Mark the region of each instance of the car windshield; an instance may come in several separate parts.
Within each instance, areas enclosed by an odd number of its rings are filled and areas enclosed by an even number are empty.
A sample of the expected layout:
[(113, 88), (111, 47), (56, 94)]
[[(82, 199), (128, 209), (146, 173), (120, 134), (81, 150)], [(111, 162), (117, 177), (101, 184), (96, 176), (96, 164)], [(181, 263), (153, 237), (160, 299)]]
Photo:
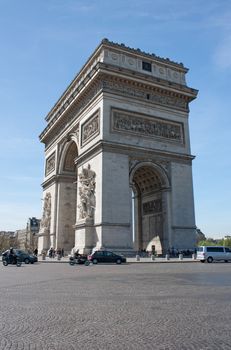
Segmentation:
[(15, 250), (16, 254), (23, 255), (28, 255), (30, 254), (26, 251), (20, 250), (21, 249), (17, 249)]

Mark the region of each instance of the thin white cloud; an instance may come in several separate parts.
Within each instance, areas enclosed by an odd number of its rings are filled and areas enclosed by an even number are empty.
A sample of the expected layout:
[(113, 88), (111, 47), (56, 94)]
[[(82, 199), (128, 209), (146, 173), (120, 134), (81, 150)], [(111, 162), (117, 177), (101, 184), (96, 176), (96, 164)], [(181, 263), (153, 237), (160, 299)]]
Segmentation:
[[(179, 22), (186, 21), (189, 25), (192, 24), (195, 26), (195, 23), (200, 23), (202, 26), (208, 20), (213, 13), (217, 13), (221, 7), (217, 2), (211, 1), (203, 7), (200, 0), (194, 0), (194, 2), (190, 2), (190, 6), (185, 6), (185, 0), (177, 0), (173, 2), (172, 0), (156, 0), (153, 3), (153, 0), (149, 0), (140, 2), (134, 2), (134, 0), (128, 0), (121, 5), (120, 1), (113, 4), (114, 9), (109, 16), (113, 16), (129, 17), (134, 16), (138, 18), (141, 17), (146, 17), (150, 19), (161, 23), (170, 22)], [(104, 6), (109, 7), (109, 2), (108, 4)], [(120, 10), (122, 5), (122, 11)]]
[(225, 7), (219, 7), (217, 13), (213, 12), (206, 20), (206, 26), (209, 28), (214, 30), (215, 44), (213, 56), (213, 60), (215, 65), (219, 68), (225, 70), (231, 68), (231, 6), (229, 5)]
[(222, 40), (222, 41), (216, 48), (213, 58), (216, 65), (220, 68), (224, 70), (226, 69), (230, 69), (231, 67), (231, 34), (228, 35), (230, 36), (228, 36)]
[(227, 30), (227, 29), (230, 30), (231, 28), (231, 7), (227, 8), (223, 8), (223, 11), (213, 14), (212, 15), (208, 17), (207, 22), (211, 26), (216, 27)]
[(77, 0), (71, 1), (58, 1), (56, 0), (49, 3), (49, 9), (52, 11), (56, 11), (61, 13), (65, 15), (67, 13), (72, 13), (88, 12), (93, 11), (96, 7), (96, 5), (92, 1), (86, 2), (88, 1), (75, 1)]

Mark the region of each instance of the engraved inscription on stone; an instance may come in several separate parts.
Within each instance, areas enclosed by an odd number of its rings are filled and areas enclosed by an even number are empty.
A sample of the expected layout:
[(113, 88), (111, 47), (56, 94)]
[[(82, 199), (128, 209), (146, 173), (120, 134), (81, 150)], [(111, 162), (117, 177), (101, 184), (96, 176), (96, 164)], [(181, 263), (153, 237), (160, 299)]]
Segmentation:
[(146, 215), (158, 213), (162, 212), (162, 203), (161, 199), (155, 199), (157, 200), (148, 201), (150, 202), (143, 203), (143, 215)]
[(142, 116), (138, 114), (124, 111), (116, 110), (112, 110), (112, 127), (113, 131), (118, 131), (151, 137), (158, 137), (170, 140), (175, 142), (184, 143), (183, 136), (183, 128), (181, 123), (179, 123), (168, 121), (163, 121), (154, 117), (152, 118), (146, 116)]
[(55, 169), (55, 152), (53, 153), (47, 158), (46, 163), (46, 167), (45, 174), (46, 176), (50, 173)]
[(93, 116), (82, 125), (82, 129), (81, 136), (82, 134), (81, 141), (81, 145), (85, 144), (87, 142), (99, 133), (99, 111), (93, 115)]

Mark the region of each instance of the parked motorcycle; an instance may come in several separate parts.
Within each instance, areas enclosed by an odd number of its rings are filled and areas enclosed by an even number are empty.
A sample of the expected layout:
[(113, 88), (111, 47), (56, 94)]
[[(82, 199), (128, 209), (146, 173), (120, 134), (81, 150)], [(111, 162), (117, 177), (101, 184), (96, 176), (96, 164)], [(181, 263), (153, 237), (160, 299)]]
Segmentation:
[(77, 255), (71, 256), (69, 259), (69, 263), (72, 267), (73, 266), (77, 264), (80, 264), (89, 265), (89, 262), (86, 255), (79, 254)]
[(23, 264), (22, 263), (19, 257), (7, 255), (2, 255), (2, 262), (4, 266), (8, 266), (9, 264), (16, 265), (18, 267), (19, 267)]

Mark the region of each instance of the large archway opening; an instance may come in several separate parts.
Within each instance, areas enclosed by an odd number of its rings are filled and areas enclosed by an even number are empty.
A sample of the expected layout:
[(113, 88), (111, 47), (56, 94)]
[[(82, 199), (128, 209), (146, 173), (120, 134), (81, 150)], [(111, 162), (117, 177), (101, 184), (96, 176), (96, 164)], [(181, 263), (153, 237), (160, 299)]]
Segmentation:
[(67, 252), (71, 251), (75, 244), (75, 233), (76, 213), (77, 191), (77, 170), (76, 161), (78, 154), (77, 146), (75, 141), (69, 141), (64, 147), (61, 159), (59, 173), (59, 180), (58, 203), (58, 216), (57, 221), (58, 225), (57, 230), (57, 247), (62, 248)]
[(163, 201), (162, 194), (164, 186), (163, 180), (159, 171), (150, 165), (144, 165), (137, 168), (132, 175), (132, 194), (133, 220), (133, 240), (135, 250), (141, 252), (155, 252), (158, 254), (162, 254), (164, 250), (164, 241), (163, 222), (164, 218), (163, 209)]

